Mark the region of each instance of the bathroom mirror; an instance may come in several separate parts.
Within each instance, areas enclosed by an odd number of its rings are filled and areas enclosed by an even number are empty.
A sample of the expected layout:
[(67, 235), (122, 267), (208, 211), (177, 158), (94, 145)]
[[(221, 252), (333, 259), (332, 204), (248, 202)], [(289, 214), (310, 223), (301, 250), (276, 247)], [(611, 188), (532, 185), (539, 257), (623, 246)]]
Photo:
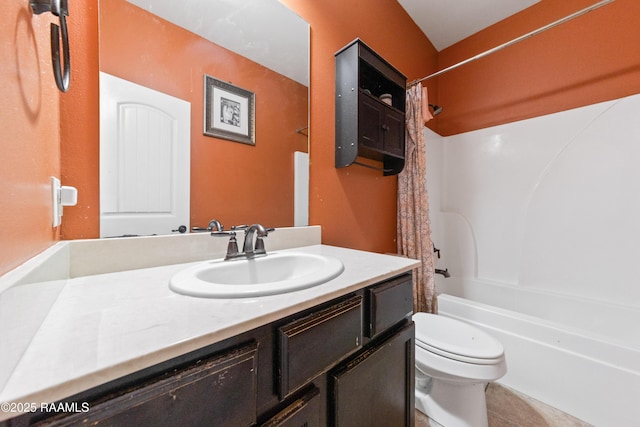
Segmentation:
[[(206, 227), (210, 219), (218, 219), (227, 227), (232, 225), (259, 222), (271, 227), (294, 226), (294, 222), (295, 163), (308, 152), (309, 26), (305, 21), (277, 0), (182, 0), (177, 8), (174, 0), (100, 0), (100, 72), (188, 102), (190, 106), (190, 222), (189, 227)], [(255, 146), (205, 135), (203, 131), (205, 100), (204, 80), (205, 74), (255, 94)], [(143, 231), (133, 231), (126, 234), (148, 234)], [(303, 181), (307, 171), (301, 170)], [(302, 199), (302, 210), (307, 206)]]

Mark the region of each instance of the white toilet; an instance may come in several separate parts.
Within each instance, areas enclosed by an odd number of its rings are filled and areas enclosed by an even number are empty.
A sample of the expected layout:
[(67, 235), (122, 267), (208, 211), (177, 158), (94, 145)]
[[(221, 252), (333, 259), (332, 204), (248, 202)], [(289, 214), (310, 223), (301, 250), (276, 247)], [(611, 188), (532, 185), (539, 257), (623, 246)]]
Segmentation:
[(416, 408), (430, 418), (434, 427), (433, 421), (444, 427), (488, 427), (485, 393), (486, 384), (501, 377), (507, 372), (503, 346), (500, 342), (480, 329), (458, 320), (439, 315), (423, 313), (417, 313), (412, 316), (415, 323)]

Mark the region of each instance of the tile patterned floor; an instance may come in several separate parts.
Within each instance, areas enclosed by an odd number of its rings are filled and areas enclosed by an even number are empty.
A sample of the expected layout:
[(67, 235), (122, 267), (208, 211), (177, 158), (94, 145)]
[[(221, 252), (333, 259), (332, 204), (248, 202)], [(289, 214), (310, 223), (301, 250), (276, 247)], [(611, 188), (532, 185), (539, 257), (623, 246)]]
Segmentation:
[[(487, 408), (489, 423), (489, 427), (594, 427), (558, 410), (508, 388), (497, 384), (491, 384), (487, 390)], [(416, 427), (429, 427), (429, 420), (425, 415), (416, 410)]]

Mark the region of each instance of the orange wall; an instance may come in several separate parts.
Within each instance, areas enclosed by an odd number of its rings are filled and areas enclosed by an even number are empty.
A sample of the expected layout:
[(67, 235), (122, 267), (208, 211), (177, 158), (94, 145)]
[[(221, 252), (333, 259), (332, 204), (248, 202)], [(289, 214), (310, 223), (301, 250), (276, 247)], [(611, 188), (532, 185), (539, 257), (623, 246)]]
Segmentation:
[[(634, 94), (640, 92), (640, 0), (617, 0), (616, 1), (543, 33), (438, 77), (438, 101), (445, 109), (435, 122), (439, 133), (449, 135), (552, 113)], [(543, 0), (532, 7), (439, 53), (439, 69), (444, 68), (596, 3), (594, 0)]]
[[(378, 1), (373, 3), (365, 0), (354, 1), (334, 0), (315, 1), (299, 0), (282, 0), (311, 25), (311, 48), (310, 195), (310, 223), (322, 225), (323, 243), (381, 252), (396, 252), (396, 199), (397, 177), (383, 177), (381, 173), (358, 166), (336, 169), (334, 165), (335, 139), (335, 52), (356, 38), (360, 38), (410, 79), (420, 78), (436, 69), (436, 52), (430, 43), (396, 1)], [(435, 87), (429, 86), (431, 96), (437, 96)]]
[(2, 104), (0, 111), (0, 135), (2, 150), (2, 165), (0, 172), (0, 274), (13, 268), (47, 247), (58, 239), (58, 231), (52, 227), (50, 176), (60, 176), (58, 123), (59, 119), (59, 93), (55, 85), (51, 67), (49, 32), (51, 15), (33, 16), (28, 2), (20, 0), (3, 1), (3, 12), (0, 19), (0, 97)]
[[(100, 38), (100, 70), (188, 101), (191, 105), (191, 222), (193, 226), (206, 226), (211, 219), (216, 218), (226, 226), (256, 222), (275, 227), (293, 225), (293, 151), (307, 151), (307, 138), (294, 131), (308, 124), (307, 87), (190, 33), (122, 0), (111, 0), (101, 3)], [(203, 135), (204, 73), (256, 93), (256, 145), (252, 146)]]
[(70, 185), (78, 188), (78, 205), (65, 208), (61, 228), (61, 238), (65, 240), (83, 238), (94, 238), (99, 236), (99, 154), (99, 94), (98, 67), (99, 63), (98, 32), (98, 0), (83, 0), (82, 2), (74, 1), (71, 5), (69, 24), (72, 73), (71, 85), (68, 93), (61, 97), (61, 121), (60, 125), (61, 145), (61, 169), (63, 185)]

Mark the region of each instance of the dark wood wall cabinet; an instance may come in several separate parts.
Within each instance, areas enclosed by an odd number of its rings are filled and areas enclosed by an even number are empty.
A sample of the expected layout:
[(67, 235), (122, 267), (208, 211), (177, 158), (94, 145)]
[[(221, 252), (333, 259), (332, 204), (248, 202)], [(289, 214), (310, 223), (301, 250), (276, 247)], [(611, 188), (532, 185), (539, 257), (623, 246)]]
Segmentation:
[(338, 168), (356, 164), (378, 168), (370, 162), (364, 163), (357, 158), (366, 158), (381, 162), (384, 175), (396, 175), (404, 168), (405, 146), (405, 117), (406, 77), (360, 40), (357, 39), (335, 54), (336, 68), (336, 140), (335, 163)]
[(88, 405), (87, 410), (76, 413), (30, 413), (0, 423), (0, 427), (19, 426), (212, 426), (311, 427), (332, 426), (341, 427), (414, 426), (414, 326), (412, 320), (412, 280), (409, 272), (231, 338), (113, 381), (64, 400), (70, 407)]

